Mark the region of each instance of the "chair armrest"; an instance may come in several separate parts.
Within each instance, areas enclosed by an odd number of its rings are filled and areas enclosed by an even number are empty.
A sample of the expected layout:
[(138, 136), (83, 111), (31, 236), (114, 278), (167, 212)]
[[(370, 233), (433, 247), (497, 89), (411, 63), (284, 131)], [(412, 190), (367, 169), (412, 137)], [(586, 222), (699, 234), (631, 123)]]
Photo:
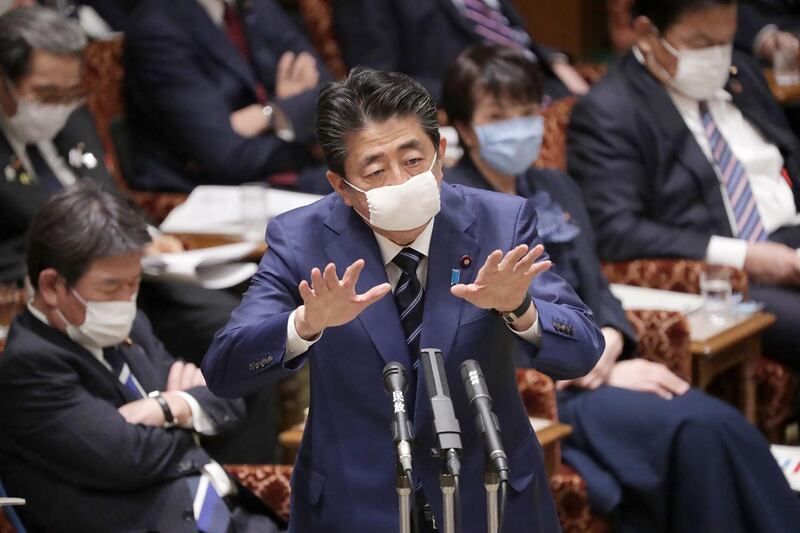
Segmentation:
[(551, 378), (533, 369), (517, 368), (517, 382), (520, 395), (529, 417), (534, 417), (547, 419), (557, 421), (558, 417), (554, 382)]
[(287, 521), (289, 516), (291, 487), (290, 482), (293, 465), (268, 465), (224, 465), (225, 470), (247, 488), (262, 500), (280, 516)]
[[(603, 263), (603, 272), (610, 283), (616, 283), (679, 292), (698, 294), (700, 290), (699, 285), (700, 272), (709, 264), (702, 261), (683, 259), (637, 259), (632, 261), (614, 262)], [(742, 294), (746, 299), (748, 292), (748, 275), (742, 270), (731, 267), (721, 267), (730, 271), (732, 290)]]
[(692, 373), (692, 357), (690, 349), (690, 329), (687, 320), (680, 312), (651, 310), (635, 310), (626, 312), (628, 318), (636, 331), (638, 351), (642, 358), (663, 364), (674, 373), (686, 381), (691, 383)]

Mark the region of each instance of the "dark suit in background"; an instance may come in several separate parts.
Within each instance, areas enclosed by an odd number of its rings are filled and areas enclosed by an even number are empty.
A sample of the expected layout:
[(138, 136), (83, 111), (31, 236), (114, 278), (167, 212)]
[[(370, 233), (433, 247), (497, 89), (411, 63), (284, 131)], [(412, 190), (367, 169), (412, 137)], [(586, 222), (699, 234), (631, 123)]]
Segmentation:
[[(800, 507), (772, 457), (762, 436), (735, 409), (695, 389), (670, 401), (653, 394), (604, 385), (592, 391), (573, 388), (558, 392), (559, 419), (573, 427), (573, 432), (562, 444), (563, 460), (575, 468), (586, 481), (591, 507), (598, 514), (611, 517), (618, 533), (638, 533), (642, 531), (791, 531), (800, 517)], [(636, 335), (619, 301), (611, 294), (596, 253), (594, 232), (578, 185), (565, 173), (549, 169), (531, 169), (517, 178), (517, 193), (537, 205), (556, 203), (580, 233), (569, 241), (550, 242), (546, 234), (542, 238), (556, 273), (568, 281), (594, 314), (599, 327), (613, 327), (622, 333), (626, 345), (619, 360), (636, 357)], [(455, 168), (445, 171), (448, 182), (486, 189), (492, 188), (466, 155)], [(760, 493), (775, 496), (768, 502), (761, 501)]]
[[(133, 400), (119, 380), (88, 351), (26, 310), (12, 325), (5, 351), (0, 358), (0, 476), (9, 492), (27, 499), (27, 505), (17, 510), (29, 531), (87, 532), (92, 531), (153, 531), (197, 533), (192, 510), (193, 496), (186, 478), (199, 475), (199, 468), (211, 461), (207, 453), (196, 442), (192, 431), (176, 428), (170, 430), (127, 423), (116, 409)], [(155, 337), (145, 316), (139, 313), (130, 336), (132, 345), (121, 344), (105, 350), (119, 350), (145, 391), (164, 390), (173, 360)], [(242, 401), (221, 400), (204, 387), (196, 387), (188, 390), (221, 433), (232, 429), (243, 414)], [(276, 531), (268, 518), (247, 515), (238, 508), (233, 513), (236, 532)], [(257, 512), (252, 494), (240, 487), (241, 502)]]
[[(447, 69), (461, 52), (470, 46), (483, 42), (470, 23), (460, 12), (452, 0), (337, 0), (333, 3), (336, 32), (348, 66), (362, 65), (382, 70), (402, 72), (416, 79), (427, 89), (436, 100), (441, 99), (441, 84)], [(554, 99), (568, 95), (569, 91), (550, 69), (549, 60), (555, 51), (531, 41), (530, 49), (539, 60), (545, 75), (545, 93)], [(502, 12), (515, 27), (524, 29), (525, 23), (510, 0), (500, 0)]]
[[(135, 157), (135, 175), (130, 183), (135, 189), (188, 191), (201, 184), (234, 184), (265, 180), (269, 175), (298, 170), (296, 187), (310, 192), (329, 191), (323, 168), (308, 154), (318, 91), (313, 89), (284, 100), (275, 99), (275, 77), (279, 59), (285, 51), (313, 53), (323, 82), (328, 78), (321, 61), (293, 23), (272, 0), (239, 1), (235, 3), (250, 53), (249, 62), (237, 49), (223, 28), (217, 27), (197, 0), (143, 0), (131, 18), (125, 46), (126, 80)], [(265, 87), (268, 101), (276, 103), (290, 120), (296, 137), (295, 142), (286, 143), (271, 132), (247, 139), (233, 131), (230, 122), (231, 112), (258, 102), (258, 84)]]
[(739, 3), (738, 26), (735, 44), (743, 50), (752, 53), (755, 40), (759, 32), (768, 25), (773, 24), (781, 30), (792, 32), (800, 31), (800, 2), (796, 0), (743, 0)]
[[(597, 235), (600, 258), (607, 261), (623, 261), (637, 258), (678, 257), (703, 260), (712, 234), (731, 238), (732, 233), (716, 173), (692, 135), (664, 87), (629, 52), (610, 69), (609, 73), (576, 107), (571, 117), (568, 134), (568, 167), (581, 186)], [(781, 151), (796, 203), (800, 205), (800, 145), (792, 132), (782, 111), (775, 102), (755, 60), (736, 51), (732, 60), (739, 73), (729, 81), (727, 89), (745, 118)], [(750, 297), (766, 304), (766, 309), (776, 314), (778, 323), (764, 333), (765, 354), (800, 368), (800, 350), (795, 340), (800, 323), (796, 310), (800, 304), (800, 290), (750, 282)], [(782, 228), (770, 235), (770, 239), (795, 247), (800, 246), (797, 228)]]

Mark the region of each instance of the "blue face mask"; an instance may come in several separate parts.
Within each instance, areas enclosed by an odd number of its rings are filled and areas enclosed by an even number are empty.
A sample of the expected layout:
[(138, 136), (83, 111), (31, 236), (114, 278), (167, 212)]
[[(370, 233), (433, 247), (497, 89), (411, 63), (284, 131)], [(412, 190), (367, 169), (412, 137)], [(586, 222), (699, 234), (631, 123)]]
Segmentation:
[(544, 119), (540, 116), (534, 117), (521, 117), (478, 126), (474, 126), (480, 147), (479, 153), (483, 161), (497, 171), (510, 176), (517, 176), (526, 171), (538, 158), (544, 134)]

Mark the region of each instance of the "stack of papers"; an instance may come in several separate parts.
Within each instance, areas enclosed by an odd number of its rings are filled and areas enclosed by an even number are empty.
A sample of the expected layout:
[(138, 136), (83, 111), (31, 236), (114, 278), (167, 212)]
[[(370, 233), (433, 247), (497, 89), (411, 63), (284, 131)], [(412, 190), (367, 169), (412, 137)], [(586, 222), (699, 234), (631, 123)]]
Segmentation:
[(236, 285), (251, 278), (258, 268), (254, 262), (240, 262), (257, 249), (258, 244), (253, 242), (245, 242), (233, 244), (200, 249), (176, 253), (164, 253), (147, 256), (142, 259), (143, 272), (147, 277), (163, 280), (172, 280), (196, 283), (208, 289), (225, 289)]
[(676, 311), (687, 315), (703, 307), (704, 300), (700, 295), (654, 289), (620, 284), (611, 284), (610, 288), (615, 297), (620, 300), (625, 310), (653, 310)]
[[(242, 188), (234, 186), (197, 186), (185, 202), (173, 209), (161, 225), (160, 230), (166, 233), (182, 233), (230, 235), (245, 238), (253, 238), (263, 242), (267, 221), (283, 213), (313, 203), (323, 196), (280, 190), (263, 188), (263, 212), (261, 217), (263, 223), (257, 232), (243, 222), (242, 210)], [(248, 194), (253, 194), (252, 188), (248, 188)]]
[(796, 492), (800, 492), (800, 447), (793, 446), (771, 445), (771, 451), (774, 457), (787, 479), (791, 488)]

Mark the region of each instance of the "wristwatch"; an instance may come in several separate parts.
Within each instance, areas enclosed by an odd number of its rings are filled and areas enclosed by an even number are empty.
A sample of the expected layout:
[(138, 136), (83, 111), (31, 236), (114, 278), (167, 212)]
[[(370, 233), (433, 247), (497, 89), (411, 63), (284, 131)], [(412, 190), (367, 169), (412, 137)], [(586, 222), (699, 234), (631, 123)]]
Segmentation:
[(177, 425), (178, 422), (171, 410), (167, 401), (165, 400), (160, 391), (153, 391), (148, 394), (148, 397), (153, 399), (157, 401), (163, 412), (165, 421), (163, 427), (167, 429), (171, 428)]
[(514, 323), (522, 316), (527, 312), (532, 303), (532, 299), (529, 293), (526, 292), (524, 299), (522, 303), (519, 307), (512, 311), (508, 312), (502, 312), (495, 310), (498, 314), (500, 314), (505, 322), (510, 325)]

